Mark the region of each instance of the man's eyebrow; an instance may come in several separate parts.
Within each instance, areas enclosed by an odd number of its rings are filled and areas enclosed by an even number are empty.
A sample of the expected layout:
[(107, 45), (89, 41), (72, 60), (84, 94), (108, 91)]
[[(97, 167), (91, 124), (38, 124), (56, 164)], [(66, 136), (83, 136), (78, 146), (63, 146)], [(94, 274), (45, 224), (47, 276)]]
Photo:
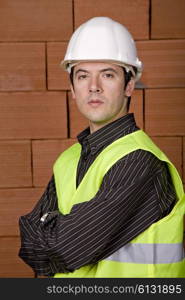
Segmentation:
[(88, 71), (84, 69), (78, 69), (75, 73), (76, 76), (79, 72), (83, 72), (88, 73)]
[(100, 70), (101, 74), (103, 72), (111, 71), (117, 74), (117, 71), (113, 68), (107, 68)]

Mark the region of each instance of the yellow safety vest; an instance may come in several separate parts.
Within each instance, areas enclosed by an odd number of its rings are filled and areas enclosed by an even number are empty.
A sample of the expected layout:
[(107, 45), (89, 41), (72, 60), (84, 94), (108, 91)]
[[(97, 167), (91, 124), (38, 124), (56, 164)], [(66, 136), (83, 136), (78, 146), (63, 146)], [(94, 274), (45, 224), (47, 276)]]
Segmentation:
[(168, 165), (175, 188), (178, 201), (172, 211), (168, 215), (152, 225), (126, 245), (108, 257), (95, 264), (82, 267), (70, 273), (58, 273), (53, 277), (72, 278), (76, 277), (81, 278), (87, 277), (96, 278), (129, 278), (133, 277), (138, 278), (151, 277), (155, 278), (166, 277), (170, 278), (185, 277), (185, 264), (183, 244), (183, 218), (185, 211), (185, 196), (181, 179), (176, 169), (166, 156), (141, 129), (117, 140), (104, 149), (98, 156), (88, 170), (77, 189), (76, 188), (76, 172), (81, 150), (81, 145), (77, 143), (62, 153), (54, 164), (54, 174), (58, 199), (59, 210), (64, 214), (70, 213), (71, 209), (75, 204), (87, 201), (93, 198), (99, 189), (105, 174), (120, 159), (126, 155), (138, 149), (142, 149), (151, 152), (162, 161), (165, 161)]

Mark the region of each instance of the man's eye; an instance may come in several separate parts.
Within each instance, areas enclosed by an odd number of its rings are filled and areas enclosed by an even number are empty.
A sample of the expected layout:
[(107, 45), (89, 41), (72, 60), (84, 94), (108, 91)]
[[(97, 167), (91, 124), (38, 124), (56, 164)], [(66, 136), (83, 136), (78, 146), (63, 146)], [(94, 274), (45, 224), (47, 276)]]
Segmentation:
[(78, 78), (79, 80), (87, 78), (87, 75), (85, 74), (81, 75), (79, 75)]
[(113, 78), (114, 77), (112, 73), (106, 73), (103, 75), (107, 78)]

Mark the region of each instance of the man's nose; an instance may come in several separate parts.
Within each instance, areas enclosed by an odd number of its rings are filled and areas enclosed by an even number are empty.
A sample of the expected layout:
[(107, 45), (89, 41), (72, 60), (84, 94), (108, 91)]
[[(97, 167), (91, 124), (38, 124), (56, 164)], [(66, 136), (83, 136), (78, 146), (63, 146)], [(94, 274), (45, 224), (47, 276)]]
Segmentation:
[(101, 93), (102, 91), (101, 83), (100, 82), (98, 77), (95, 77), (91, 78), (91, 80), (89, 86), (89, 92), (92, 93)]

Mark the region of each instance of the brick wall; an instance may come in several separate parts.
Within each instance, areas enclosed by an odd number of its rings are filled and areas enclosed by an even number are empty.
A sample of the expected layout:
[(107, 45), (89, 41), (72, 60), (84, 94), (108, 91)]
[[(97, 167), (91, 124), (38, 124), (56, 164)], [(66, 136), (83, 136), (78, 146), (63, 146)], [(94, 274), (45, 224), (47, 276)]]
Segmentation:
[(28, 212), (40, 197), (52, 173), (52, 165), (58, 154), (72, 144), (75, 140), (76, 134), (86, 126), (87, 122), (78, 112), (70, 94), (67, 74), (59, 68), (59, 63), (63, 56), (69, 39), (74, 29), (78, 27), (81, 23), (94, 16), (109, 16), (127, 26), (136, 41), (140, 58), (144, 64), (144, 71), (142, 79), (133, 95), (131, 111), (135, 112), (138, 124), (143, 128), (166, 153), (176, 166), (185, 182), (185, 156), (182, 151), (185, 147), (185, 24), (184, 18), (185, 0), (129, 0), (30, 0), (0, 1), (0, 166), (0, 277), (33, 277), (33, 272), (19, 259), (17, 255), (20, 244), (18, 226), (18, 220), (19, 216)]

